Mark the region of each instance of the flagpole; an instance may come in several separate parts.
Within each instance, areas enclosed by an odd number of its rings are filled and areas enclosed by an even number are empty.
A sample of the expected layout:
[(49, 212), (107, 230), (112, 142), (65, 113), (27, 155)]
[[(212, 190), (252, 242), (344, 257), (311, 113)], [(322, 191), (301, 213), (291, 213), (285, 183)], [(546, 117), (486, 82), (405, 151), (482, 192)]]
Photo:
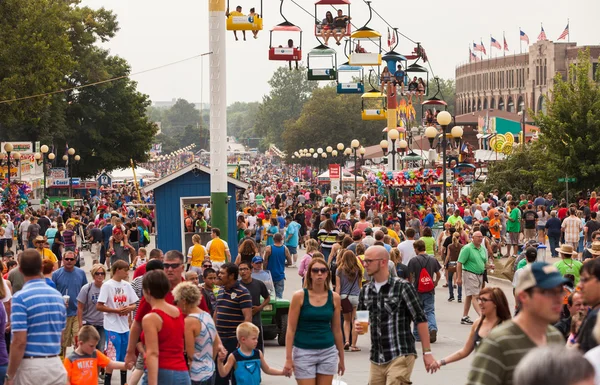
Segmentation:
[(492, 36), (490, 33), (490, 54), (489, 56), (491, 60), (492, 56), (491, 58), (492, 55), (492, 44), (491, 42)]
[(519, 26), (520, 33), (519, 33), (520, 49), (520, 54), (522, 54), (522, 44), (521, 33), (521, 29)]
[(506, 40), (505, 39), (505, 31), (503, 31), (503, 55), (504, 57), (506, 53), (504, 52), (506, 52), (505, 45)]
[(570, 22), (568, 17), (568, 21), (567, 28), (568, 28), (567, 35), (568, 43), (570, 43)]

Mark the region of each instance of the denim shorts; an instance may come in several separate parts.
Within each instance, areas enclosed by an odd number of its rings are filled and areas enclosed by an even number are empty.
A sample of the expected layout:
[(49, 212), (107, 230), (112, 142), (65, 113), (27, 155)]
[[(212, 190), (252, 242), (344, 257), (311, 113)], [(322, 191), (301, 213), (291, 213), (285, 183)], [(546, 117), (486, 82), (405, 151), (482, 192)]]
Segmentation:
[(286, 246), (288, 250), (291, 255), (297, 254), (297, 247), (291, 246), (286, 245)]
[(337, 374), (339, 357), (337, 347), (333, 346), (329, 348), (321, 349), (304, 349), (293, 346), (292, 355), (294, 366), (294, 373), (297, 380), (308, 379), (315, 379), (317, 374), (326, 375), (333, 375)]
[[(178, 371), (163, 369), (159, 368), (158, 373), (158, 379), (157, 383), (161, 385), (191, 385), (191, 380), (188, 371)], [(142, 385), (148, 385), (148, 373), (146, 369), (142, 381)]]

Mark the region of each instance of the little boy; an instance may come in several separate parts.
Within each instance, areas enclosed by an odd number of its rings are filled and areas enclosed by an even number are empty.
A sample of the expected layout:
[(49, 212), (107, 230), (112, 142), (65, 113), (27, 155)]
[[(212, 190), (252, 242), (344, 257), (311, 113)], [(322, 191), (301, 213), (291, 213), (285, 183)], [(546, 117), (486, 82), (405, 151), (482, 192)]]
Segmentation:
[(147, 251), (144, 247), (140, 247), (138, 250), (138, 254), (135, 258), (132, 263), (132, 267), (135, 269), (144, 264), (147, 263)]
[(100, 338), (98, 332), (92, 325), (85, 325), (80, 330), (78, 334), (78, 347), (71, 353), (66, 356), (63, 363), (67, 373), (67, 384), (76, 385), (94, 385), (98, 384), (98, 368), (127, 370), (126, 364), (122, 362), (111, 361), (108, 357), (95, 348)]
[(224, 377), (228, 376), (233, 367), (233, 375), (238, 383), (255, 385), (259, 385), (261, 381), (260, 369), (267, 374), (274, 375), (284, 375), (283, 371), (269, 367), (265, 360), (261, 351), (257, 349), (259, 328), (250, 322), (244, 322), (237, 327), (236, 334), (240, 347), (232, 352), (227, 359), (227, 363), (223, 364), (227, 354), (223, 351), (219, 353), (218, 362), (218, 368), (220, 376)]

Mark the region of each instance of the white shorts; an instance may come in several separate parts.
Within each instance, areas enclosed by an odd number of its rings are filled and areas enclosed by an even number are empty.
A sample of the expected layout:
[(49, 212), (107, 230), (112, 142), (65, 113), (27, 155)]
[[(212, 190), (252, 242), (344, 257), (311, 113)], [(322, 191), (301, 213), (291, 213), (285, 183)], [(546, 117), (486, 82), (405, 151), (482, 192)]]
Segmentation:
[(94, 260), (98, 260), (99, 258), (102, 245), (102, 243), (93, 243), (91, 246), (90, 250), (92, 259)]

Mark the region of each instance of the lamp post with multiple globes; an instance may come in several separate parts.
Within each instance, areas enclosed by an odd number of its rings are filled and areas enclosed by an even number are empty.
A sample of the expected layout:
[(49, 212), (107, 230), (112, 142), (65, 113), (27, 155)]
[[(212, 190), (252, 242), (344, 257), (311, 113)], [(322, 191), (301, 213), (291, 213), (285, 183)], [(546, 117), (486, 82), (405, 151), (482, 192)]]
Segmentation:
[(47, 172), (47, 165), (48, 161), (52, 162), (55, 158), (55, 153), (49, 153), (49, 147), (46, 145), (42, 145), (40, 148), (40, 153), (36, 153), (34, 156), (37, 162), (41, 161), (43, 169), (43, 196), (45, 200), (47, 197), (47, 188), (46, 184)]
[[(13, 152), (14, 147), (12, 143), (7, 143), (4, 145), (4, 149), (6, 152), (6, 156), (2, 153), (0, 153), (0, 166), (7, 166), (7, 174), (8, 182), (10, 185), (11, 179), (11, 166), (13, 165), (18, 166), (21, 156), (20, 152)], [(11, 156), (12, 153), (12, 158)]]

